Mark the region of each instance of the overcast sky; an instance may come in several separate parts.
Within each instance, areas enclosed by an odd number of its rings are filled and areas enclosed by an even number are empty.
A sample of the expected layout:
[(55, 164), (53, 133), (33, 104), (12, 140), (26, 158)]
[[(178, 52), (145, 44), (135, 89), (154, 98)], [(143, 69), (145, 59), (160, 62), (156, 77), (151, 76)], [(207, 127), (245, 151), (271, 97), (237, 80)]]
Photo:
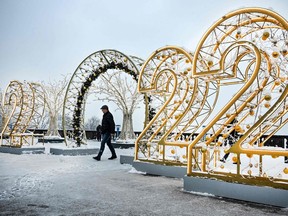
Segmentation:
[(258, 7), (271, 8), (288, 20), (288, 0), (282, 0), (151, 0), (145, 0), (139, 1), (133, 0), (12, 0), (0, 0), (0, 88), (5, 89), (11, 79), (34, 81), (61, 79), (61, 74), (73, 73), (81, 61), (90, 54), (101, 49), (116, 49), (127, 54), (135, 55), (145, 59), (157, 48), (167, 45), (175, 45), (184, 47), (191, 50), (195, 48), (200, 38), (212, 23), (228, 12), (244, 7)]

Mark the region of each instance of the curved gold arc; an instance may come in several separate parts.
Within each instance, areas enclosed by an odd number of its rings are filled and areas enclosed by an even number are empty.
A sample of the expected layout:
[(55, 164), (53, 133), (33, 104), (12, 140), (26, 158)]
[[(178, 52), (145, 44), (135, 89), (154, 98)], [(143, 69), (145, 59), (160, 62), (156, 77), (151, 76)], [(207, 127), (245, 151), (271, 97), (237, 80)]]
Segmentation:
[[(276, 25), (276, 23), (281, 25), (284, 29), (288, 30), (288, 24), (287, 20), (280, 15), (273, 11), (262, 8), (252, 7), (254, 8), (245, 8), (234, 11), (231, 12), (223, 16), (210, 27), (205, 33), (202, 37), (197, 46), (194, 57), (192, 67), (192, 71), (193, 75), (198, 76), (197, 71), (197, 61), (199, 61), (199, 54), (202, 47), (207, 38), (216, 27), (224, 21), (234, 16), (239, 15), (245, 13), (260, 13), (268, 15), (277, 20), (278, 21), (273, 21)], [(201, 70), (201, 74), (204, 74), (203, 70), (202, 72)], [(220, 42), (218, 42), (219, 46)], [(225, 37), (225, 36), (226, 35), (222, 36)]]

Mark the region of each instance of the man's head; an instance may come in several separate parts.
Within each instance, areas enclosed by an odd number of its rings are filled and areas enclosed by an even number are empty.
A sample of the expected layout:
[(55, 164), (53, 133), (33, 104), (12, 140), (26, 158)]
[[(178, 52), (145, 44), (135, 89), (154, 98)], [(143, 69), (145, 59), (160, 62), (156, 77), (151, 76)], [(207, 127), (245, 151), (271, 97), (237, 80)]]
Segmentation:
[(107, 105), (103, 105), (101, 108), (102, 112), (105, 113), (109, 111), (109, 109)]

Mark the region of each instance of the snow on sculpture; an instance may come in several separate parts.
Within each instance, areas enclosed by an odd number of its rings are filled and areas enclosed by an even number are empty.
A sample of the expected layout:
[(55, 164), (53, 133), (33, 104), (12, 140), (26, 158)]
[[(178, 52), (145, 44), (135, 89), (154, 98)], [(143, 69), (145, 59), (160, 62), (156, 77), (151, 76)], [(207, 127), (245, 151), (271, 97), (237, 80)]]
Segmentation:
[[(208, 177), (229, 181), (234, 181), (251, 184), (266, 185), (274, 187), (287, 189), (288, 179), (288, 153), (283, 142), (277, 147), (264, 146), (266, 141), (287, 123), (287, 114), (288, 108), (287, 99), (288, 89), (287, 85), (288, 81), (287, 73), (288, 63), (288, 23), (283, 17), (269, 10), (258, 8), (245, 8), (228, 13), (211, 26), (201, 39), (193, 56), (173, 47), (169, 47), (156, 50), (145, 63), (141, 71), (138, 86), (140, 92), (145, 92), (160, 103), (155, 104), (156, 114), (136, 141), (135, 158), (139, 160), (167, 164), (187, 165), (187, 176)], [(211, 114), (211, 120), (204, 119), (203, 122), (196, 119), (200, 113), (207, 95), (204, 90), (199, 96), (200, 89), (209, 83), (215, 83), (214, 93), (225, 86), (232, 85), (236, 87), (232, 98), (224, 98), (227, 102), (219, 112)], [(197, 134), (193, 129), (200, 123), (204, 123), (204, 127)], [(210, 110), (212, 113), (213, 105)]]
[(185, 163), (187, 160), (187, 149), (189, 142), (194, 134), (201, 126), (211, 113), (213, 109), (218, 96), (218, 85), (217, 81), (206, 82), (204, 79), (194, 79), (191, 75), (191, 67), (193, 56), (182, 48), (172, 46), (168, 46), (157, 50), (150, 56), (141, 69), (138, 86), (139, 91), (147, 94), (152, 101), (150, 104), (156, 113), (153, 118), (141, 133), (136, 141), (135, 151), (136, 159), (155, 161), (165, 163)]

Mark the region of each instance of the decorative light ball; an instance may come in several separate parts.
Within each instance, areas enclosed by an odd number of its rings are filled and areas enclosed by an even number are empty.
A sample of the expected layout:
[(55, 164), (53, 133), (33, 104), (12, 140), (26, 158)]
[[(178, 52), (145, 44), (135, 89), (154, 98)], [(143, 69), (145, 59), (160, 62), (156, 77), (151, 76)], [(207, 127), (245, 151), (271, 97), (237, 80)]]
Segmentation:
[(264, 31), (262, 35), (262, 40), (266, 40), (270, 35), (271, 34), (267, 31)]
[(203, 153), (207, 152), (207, 148), (204, 147), (204, 149), (202, 146), (201, 151)]
[(270, 156), (274, 159), (279, 158), (277, 157), (279, 156), (275, 155)]
[(288, 54), (288, 50), (286, 48), (281, 51), (281, 52), (283, 56), (286, 56)]
[(217, 144), (219, 146), (223, 143), (220, 141), (218, 141)]
[(288, 168), (286, 166), (283, 170), (284, 174), (288, 174)]
[(270, 101), (272, 97), (271, 98), (271, 94), (267, 93), (264, 95), (264, 99), (267, 101)]
[(163, 154), (163, 150), (160, 150), (159, 153), (160, 154), (162, 155)]
[(124, 62), (127, 62), (128, 61), (127, 58), (124, 58)]
[(185, 60), (186, 63), (190, 63), (190, 60), (188, 59)]
[(186, 69), (183, 73), (185, 74), (183, 75), (187, 75), (188, 73), (188, 71)]
[(151, 147), (151, 144), (149, 143), (147, 143), (147, 147)]
[(227, 133), (223, 134), (223, 138), (226, 139), (229, 135), (230, 134)]
[(189, 100), (185, 100), (186, 103), (189, 103)]
[(286, 77), (280, 77), (281, 82), (285, 82), (286, 81)]
[(240, 125), (236, 125), (234, 128), (236, 132), (240, 132), (242, 129)]
[(253, 154), (249, 153), (248, 153), (245, 155), (249, 158), (252, 158), (253, 156)]
[(235, 34), (236, 39), (240, 39), (241, 37), (241, 31), (237, 31), (236, 36)]
[(247, 172), (250, 176), (252, 174), (252, 170), (248, 170)]
[(275, 51), (272, 52), (272, 57), (274, 58), (278, 58), (279, 56), (279, 52)]
[(264, 105), (265, 108), (270, 108), (270, 106), (271, 106), (269, 102), (266, 102)]
[(165, 121), (167, 119), (163, 118), (162, 117), (162, 121)]
[(175, 115), (174, 118), (177, 119), (179, 118), (179, 115)]
[(228, 118), (232, 115), (230, 113), (226, 113), (226, 117)]
[(250, 109), (249, 112), (249, 113), (252, 117), (255, 113), (253, 109)]
[(186, 155), (182, 155), (182, 158), (185, 159), (186, 159)]
[(225, 149), (224, 152), (225, 154), (229, 153), (229, 149)]
[(252, 168), (253, 166), (253, 164), (251, 163), (249, 163), (249, 167)]
[(170, 154), (175, 154), (175, 150), (173, 149), (172, 148), (170, 152), (172, 153)]
[(208, 60), (207, 63), (208, 67), (212, 67), (213, 65), (213, 61), (212, 60)]
[(191, 71), (191, 67), (189, 67), (185, 70), (190, 71)]
[(163, 52), (162, 54), (162, 58), (165, 58), (167, 56), (166, 52)]
[(276, 86), (279, 86), (281, 83), (281, 79), (276, 79), (274, 83), (275, 83)]
[(248, 129), (251, 127), (248, 123), (246, 126), (247, 130)]
[(162, 57), (158, 55), (156, 58), (157, 58), (158, 60)]
[(237, 160), (237, 156), (233, 156), (232, 159), (233, 163), (237, 163), (238, 159)]
[(263, 176), (263, 177), (267, 178), (268, 177), (266, 173), (264, 171)]
[(256, 168), (258, 168), (259, 164), (257, 163), (253, 166)]
[(222, 163), (220, 167), (222, 169), (224, 169), (224, 165)]

